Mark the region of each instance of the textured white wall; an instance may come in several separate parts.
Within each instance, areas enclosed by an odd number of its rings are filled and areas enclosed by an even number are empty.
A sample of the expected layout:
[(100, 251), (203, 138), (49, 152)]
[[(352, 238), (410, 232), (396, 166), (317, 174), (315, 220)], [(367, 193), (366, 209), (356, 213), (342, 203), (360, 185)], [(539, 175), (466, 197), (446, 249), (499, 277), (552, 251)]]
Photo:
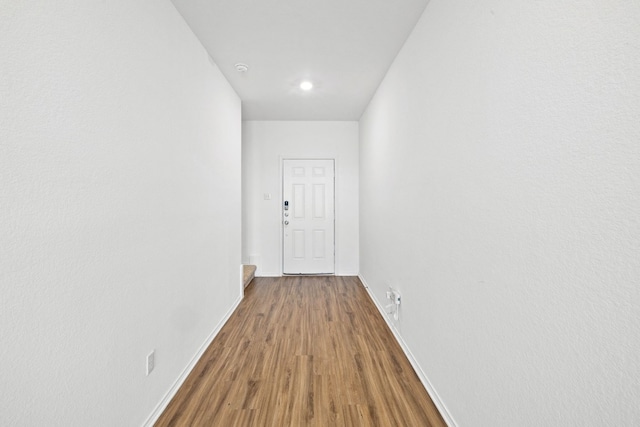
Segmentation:
[[(241, 119), (239, 99), (168, 0), (106, 1), (0, 1), (0, 301), (0, 426), (121, 426), (142, 424), (189, 363), (193, 356), (240, 296), (240, 217), (236, 214), (240, 206)], [(156, 370), (145, 377), (145, 356), (152, 349), (156, 349)]]
[(361, 273), (378, 300), (384, 301), (384, 292), (390, 284), (402, 291), (403, 303), (399, 332), (459, 426), (640, 426), (640, 89), (640, 2), (451, 0), (432, 0), (360, 121), (360, 245)]
[[(359, 272), (358, 234), (358, 122), (245, 121), (243, 125), (243, 149), (243, 260), (248, 263), (250, 256), (258, 256), (258, 275), (269, 276), (278, 276), (282, 274), (282, 257), (280, 249), (281, 229), (281, 158), (336, 158), (336, 275), (355, 275)], [(264, 200), (264, 193), (272, 193), (272, 200)]]

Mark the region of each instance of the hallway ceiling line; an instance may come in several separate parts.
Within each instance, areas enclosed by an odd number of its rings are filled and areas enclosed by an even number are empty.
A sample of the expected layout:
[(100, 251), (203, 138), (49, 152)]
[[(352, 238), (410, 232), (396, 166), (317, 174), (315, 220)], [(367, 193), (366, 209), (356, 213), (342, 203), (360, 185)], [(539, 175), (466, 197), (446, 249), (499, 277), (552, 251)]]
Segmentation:
[[(427, 5), (428, 0), (325, 0), (321, 2), (309, 0), (171, 0), (242, 100), (244, 120), (358, 120), (381, 81)], [(311, 82), (314, 89), (305, 91), (299, 87), (303, 81)], [(239, 64), (247, 64), (248, 70), (239, 73), (235, 66)]]

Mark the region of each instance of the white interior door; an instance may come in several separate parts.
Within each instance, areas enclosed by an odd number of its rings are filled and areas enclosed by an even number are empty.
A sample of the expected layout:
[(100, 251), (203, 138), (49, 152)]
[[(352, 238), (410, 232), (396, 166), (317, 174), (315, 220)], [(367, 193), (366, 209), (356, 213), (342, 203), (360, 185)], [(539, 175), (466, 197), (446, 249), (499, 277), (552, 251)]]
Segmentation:
[(334, 160), (283, 160), (283, 203), (282, 208), (283, 230), (283, 274), (334, 274)]

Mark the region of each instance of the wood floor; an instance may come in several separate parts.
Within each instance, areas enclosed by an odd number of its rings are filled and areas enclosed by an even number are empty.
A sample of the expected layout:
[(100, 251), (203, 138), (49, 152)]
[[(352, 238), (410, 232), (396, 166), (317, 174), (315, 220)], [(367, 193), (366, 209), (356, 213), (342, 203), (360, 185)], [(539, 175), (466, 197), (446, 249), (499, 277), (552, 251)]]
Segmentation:
[(214, 340), (158, 421), (155, 426), (323, 426), (446, 426), (412, 368), (357, 277), (316, 277), (255, 278), (245, 291), (245, 298)]

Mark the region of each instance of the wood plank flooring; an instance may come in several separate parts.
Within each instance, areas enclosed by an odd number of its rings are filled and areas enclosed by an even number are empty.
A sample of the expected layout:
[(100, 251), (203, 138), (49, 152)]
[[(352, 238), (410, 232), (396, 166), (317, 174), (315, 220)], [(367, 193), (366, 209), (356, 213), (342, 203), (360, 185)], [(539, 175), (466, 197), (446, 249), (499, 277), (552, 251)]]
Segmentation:
[(447, 426), (444, 422), (360, 281), (355, 277), (308, 277), (255, 278), (245, 291), (245, 298), (212, 343), (155, 425), (159, 426), (323, 426)]

